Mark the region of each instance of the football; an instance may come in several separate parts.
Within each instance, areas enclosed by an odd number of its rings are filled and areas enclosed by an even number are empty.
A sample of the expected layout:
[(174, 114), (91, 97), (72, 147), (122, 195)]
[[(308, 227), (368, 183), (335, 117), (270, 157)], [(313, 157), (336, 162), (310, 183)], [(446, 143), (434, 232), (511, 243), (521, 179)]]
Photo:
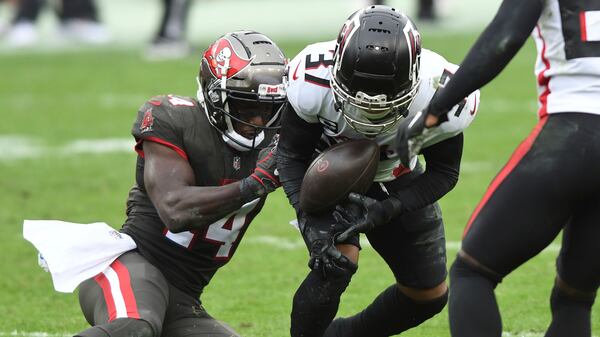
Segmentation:
[(372, 140), (363, 139), (359, 140), (351, 140), (336, 144), (325, 150), (311, 163), (304, 176), (300, 193), (300, 208), (309, 213), (319, 213), (327, 210), (344, 201), (350, 192), (364, 194), (368, 190), (372, 183), (378, 167), (380, 153), (378, 144)]

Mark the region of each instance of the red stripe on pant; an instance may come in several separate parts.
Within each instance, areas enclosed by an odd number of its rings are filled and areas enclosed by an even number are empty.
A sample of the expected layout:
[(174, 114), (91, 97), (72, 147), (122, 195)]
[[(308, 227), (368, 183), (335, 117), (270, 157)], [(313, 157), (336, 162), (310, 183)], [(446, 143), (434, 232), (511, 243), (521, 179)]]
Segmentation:
[(139, 319), (140, 318), (135, 297), (133, 290), (131, 286), (131, 282), (130, 275), (128, 270), (119, 260), (115, 260), (111, 266), (115, 271), (119, 278), (119, 282), (122, 295), (123, 295), (127, 313), (127, 317)]
[[(109, 266), (114, 270), (118, 277), (119, 283), (119, 288), (125, 304), (126, 313), (126, 317), (139, 319), (140, 318), (134, 294), (131, 286), (131, 282), (129, 272), (125, 266), (120, 261), (116, 260)], [(117, 310), (114, 297), (116, 295), (112, 293), (110, 281), (103, 272), (94, 277), (94, 280), (98, 283), (102, 290), (105, 302), (106, 302), (108, 314), (108, 322), (112, 321), (117, 318)]]
[(468, 221), (463, 233), (463, 238), (465, 237), (471, 227), (472, 224), (483, 208), (500, 185), (519, 163), (522, 159), (529, 151), (548, 119), (547, 116), (542, 117), (529, 135), (516, 149), (507, 163), (492, 181), (486, 192)]

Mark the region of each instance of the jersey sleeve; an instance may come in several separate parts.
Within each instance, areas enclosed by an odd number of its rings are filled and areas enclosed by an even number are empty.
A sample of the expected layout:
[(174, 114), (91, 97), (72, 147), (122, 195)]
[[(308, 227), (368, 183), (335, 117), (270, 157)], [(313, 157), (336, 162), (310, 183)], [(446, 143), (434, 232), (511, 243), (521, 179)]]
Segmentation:
[(309, 46), (299, 53), (289, 64), (289, 77), (287, 91), (288, 101), (298, 116), (308, 123), (319, 123), (319, 115), (325, 108), (331, 92), (329, 84), (329, 69), (325, 67), (326, 63), (311, 66), (307, 69), (307, 59), (310, 60), (313, 56), (318, 59), (320, 53), (325, 54), (330, 52), (327, 44), (323, 43), (313, 45)]
[[(425, 136), (423, 148), (427, 147), (453, 137), (462, 132), (471, 124), (475, 117), (480, 104), (480, 91), (476, 90), (450, 109), (447, 114), (447, 120), (436, 127), (427, 130)], [(441, 88), (449, 81), (453, 74), (459, 67), (451, 63), (447, 63), (444, 70), (445, 74), (440, 77), (438, 87)]]
[(143, 143), (147, 141), (155, 142), (166, 146), (172, 149), (187, 161), (188, 157), (185, 151), (184, 140), (184, 133), (185, 117), (178, 105), (173, 104), (173, 100), (177, 104), (190, 104), (187, 106), (194, 106), (192, 101), (188, 101), (179, 97), (170, 95), (168, 96), (158, 96), (154, 97), (141, 106), (139, 110), (131, 131), (136, 141), (135, 151), (141, 156), (144, 157)]

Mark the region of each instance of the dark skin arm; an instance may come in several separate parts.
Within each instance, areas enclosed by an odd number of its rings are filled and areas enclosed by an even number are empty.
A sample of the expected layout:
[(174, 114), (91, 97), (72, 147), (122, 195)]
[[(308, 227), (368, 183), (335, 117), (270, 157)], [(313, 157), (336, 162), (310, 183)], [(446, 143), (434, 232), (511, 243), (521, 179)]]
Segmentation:
[(144, 144), (145, 165), (144, 172), (145, 186), (151, 200), (156, 208), (161, 219), (170, 231), (174, 233), (185, 231), (202, 229), (241, 207), (243, 203), (240, 191), (240, 182), (217, 187), (209, 186), (195, 186), (196, 181), (190, 164), (173, 150), (163, 145), (147, 140)]

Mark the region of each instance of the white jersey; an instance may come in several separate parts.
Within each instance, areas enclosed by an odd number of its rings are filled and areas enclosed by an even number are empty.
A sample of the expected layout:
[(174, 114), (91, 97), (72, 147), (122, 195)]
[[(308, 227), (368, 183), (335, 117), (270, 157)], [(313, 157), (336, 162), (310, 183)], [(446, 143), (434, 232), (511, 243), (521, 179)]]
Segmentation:
[(537, 58), (535, 68), (539, 101), (539, 114), (541, 118), (548, 114), (566, 112), (580, 112), (596, 114), (600, 114), (600, 47), (600, 7), (596, 4), (589, 9), (585, 6), (593, 1), (561, 0), (545, 0), (543, 9), (537, 25), (532, 33), (537, 49)]
[[(309, 45), (292, 60), (289, 65), (289, 85), (287, 89), (288, 100), (300, 118), (310, 123), (322, 123), (325, 135), (338, 141), (349, 139), (359, 139), (367, 137), (357, 132), (349, 126), (341, 113), (334, 108), (333, 92), (329, 85), (331, 75), (330, 70), (336, 41), (329, 41)], [(421, 55), (420, 76), (420, 85), (416, 96), (409, 109), (409, 113), (417, 112), (425, 108), (438, 88), (446, 83), (458, 67), (448, 62), (441, 56), (424, 48)], [(454, 136), (463, 131), (474, 119), (479, 103), (479, 91), (475, 91), (448, 113), (449, 120), (435, 128), (429, 129), (423, 148), (427, 147)], [(397, 127), (378, 135), (374, 139), (379, 145), (381, 149), (381, 159), (375, 179), (379, 182), (390, 181), (407, 172), (407, 168), (401, 164), (395, 151)]]

